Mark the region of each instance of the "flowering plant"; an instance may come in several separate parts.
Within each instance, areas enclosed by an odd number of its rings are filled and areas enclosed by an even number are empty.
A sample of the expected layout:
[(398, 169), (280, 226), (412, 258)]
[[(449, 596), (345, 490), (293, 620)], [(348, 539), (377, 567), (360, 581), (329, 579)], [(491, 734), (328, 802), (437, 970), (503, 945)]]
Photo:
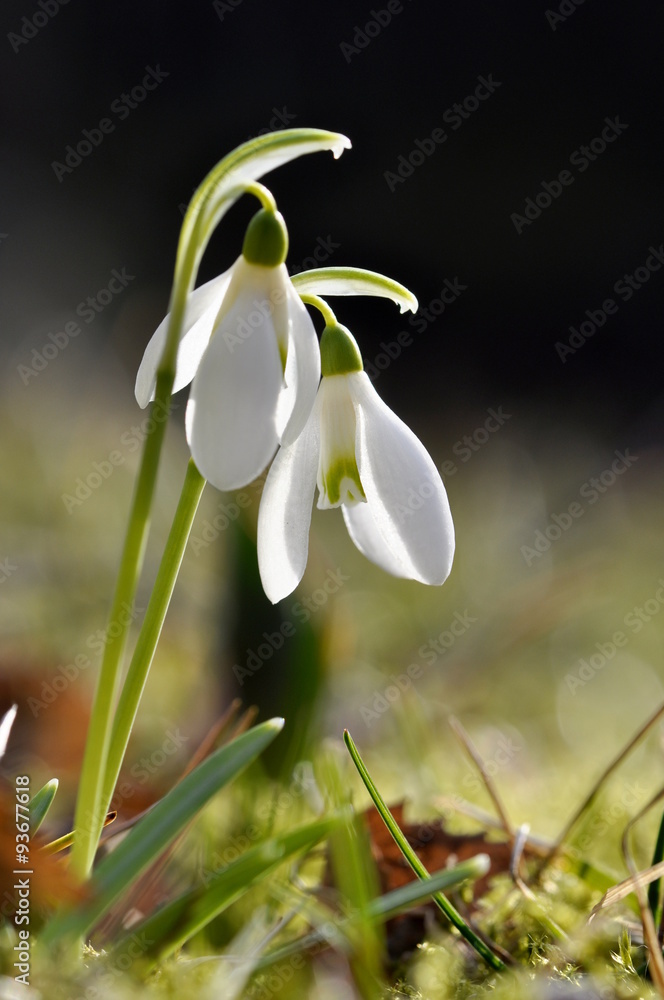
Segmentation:
[[(223, 490), (244, 487), (271, 463), (259, 509), (257, 546), (260, 574), (267, 597), (276, 603), (297, 587), (305, 571), (312, 503), (317, 486), (319, 508), (341, 507), (351, 539), (363, 554), (389, 574), (435, 585), (442, 584), (450, 573), (454, 550), (454, 528), (445, 490), (437, 469), (421, 442), (378, 396), (364, 371), (360, 350), (352, 334), (338, 322), (326, 299), (331, 296), (367, 295), (389, 298), (403, 310), (417, 310), (417, 300), (406, 288), (384, 275), (354, 267), (321, 268), (289, 277), (285, 264), (289, 235), (272, 193), (259, 180), (264, 174), (298, 156), (323, 149), (338, 155), (351, 144), (345, 136), (316, 129), (294, 129), (262, 136), (239, 147), (217, 165), (196, 192), (183, 222), (168, 313), (147, 344), (136, 378), (136, 402), (169, 415), (172, 393), (191, 385), (184, 423), (191, 454), (180, 498), (135, 648), (123, 677), (126, 630), (113, 634), (105, 645), (91, 718), (77, 799), (70, 870), (83, 890), (76, 902), (56, 913), (47, 925), (42, 940), (49, 945), (87, 936), (130, 884), (168, 848), (197, 811), (275, 738), (285, 720), (274, 719), (253, 728), (205, 759), (146, 814), (116, 849), (95, 867), (95, 856), (205, 482)], [(145, 440), (110, 616), (116, 622), (119, 609), (133, 606), (145, 548), (166, 421), (160, 419)], [(175, 900), (140, 926), (162, 954), (172, 950), (227, 905), (227, 878), (217, 871), (206, 888)], [(245, 193), (257, 198), (261, 206), (248, 225), (240, 255), (225, 273), (195, 288), (200, 261), (209, 239), (228, 209)], [(313, 845), (341, 821), (335, 814), (276, 841), (265, 854), (251, 855), (253, 877), (267, 873), (282, 857)], [(318, 310), (326, 321), (320, 343), (308, 307)], [(37, 795), (44, 814), (55, 792), (50, 785)], [(132, 941), (120, 940), (118, 956), (131, 955)]]

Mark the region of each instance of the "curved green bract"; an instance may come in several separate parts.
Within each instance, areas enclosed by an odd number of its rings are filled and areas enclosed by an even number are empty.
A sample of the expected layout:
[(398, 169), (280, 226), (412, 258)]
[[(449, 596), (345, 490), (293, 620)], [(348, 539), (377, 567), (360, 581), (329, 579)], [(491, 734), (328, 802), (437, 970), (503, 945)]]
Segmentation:
[(319, 296), (339, 296), (362, 295), (388, 298), (398, 305), (402, 313), (408, 310), (416, 312), (418, 308), (418, 300), (411, 291), (397, 281), (377, 272), (353, 267), (327, 267), (300, 272), (292, 277), (293, 284), (300, 294), (311, 294)]
[(336, 158), (351, 145), (350, 140), (342, 134), (318, 129), (288, 129), (257, 137), (239, 146), (219, 162), (206, 177), (193, 195), (184, 218), (177, 251), (174, 282), (170, 308), (171, 318), (160, 369), (169, 370), (174, 368), (186, 298), (192, 289), (198, 264), (214, 229), (228, 210), (260, 177), (299, 156), (316, 151), (331, 150)]
[[(193, 195), (183, 222), (176, 259), (175, 276), (170, 312), (173, 326), (173, 310), (178, 304), (183, 292), (182, 307), (193, 285), (196, 268), (213, 230), (230, 207), (258, 179), (274, 169), (304, 154), (330, 149), (336, 158), (351, 145), (350, 140), (342, 134), (318, 129), (303, 128), (282, 130), (257, 137), (239, 146), (220, 161), (206, 177)], [(178, 340), (172, 346), (170, 328), (162, 361), (174, 364), (177, 351)], [(178, 316), (177, 327), (182, 319)]]

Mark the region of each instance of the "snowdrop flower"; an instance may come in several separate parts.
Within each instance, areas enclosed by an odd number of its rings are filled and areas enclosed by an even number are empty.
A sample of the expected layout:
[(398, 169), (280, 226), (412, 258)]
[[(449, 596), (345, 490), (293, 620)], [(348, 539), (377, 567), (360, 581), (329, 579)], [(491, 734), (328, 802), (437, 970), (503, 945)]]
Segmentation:
[(351, 538), (363, 554), (390, 574), (440, 586), (450, 574), (454, 551), (454, 527), (443, 482), (430, 456), (414, 433), (382, 402), (365, 372), (357, 345), (350, 332), (340, 325), (327, 325), (321, 338), (322, 378), (314, 406), (300, 437), (281, 446), (268, 474), (258, 512), (258, 559), (263, 588), (273, 604), (293, 591), (302, 578), (307, 560), (310, 519), (316, 485), (319, 509), (340, 506)]
[[(287, 231), (281, 214), (264, 208), (252, 218), (245, 237), (242, 254), (226, 272), (195, 290), (188, 299), (177, 359), (174, 393), (192, 382), (185, 419), (187, 439), (195, 462), (201, 474), (220, 490), (240, 489), (262, 472), (281, 441), (290, 443), (301, 431), (313, 405), (320, 376), (320, 356), (315, 329), (307, 311), (290, 280), (284, 263), (288, 245)], [(157, 371), (166, 338), (169, 317), (164, 318), (147, 347), (136, 378), (136, 399), (142, 408), (154, 397)]]

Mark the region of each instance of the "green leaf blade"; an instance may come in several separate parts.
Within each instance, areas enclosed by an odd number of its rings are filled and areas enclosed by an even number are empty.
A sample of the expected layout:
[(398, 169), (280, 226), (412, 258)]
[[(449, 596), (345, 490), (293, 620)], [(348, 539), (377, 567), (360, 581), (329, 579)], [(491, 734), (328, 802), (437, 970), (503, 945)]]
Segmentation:
[[(382, 819), (407, 862), (420, 879), (428, 878), (430, 874), (408, 842), (382, 797), (369, 773), (349, 732), (344, 730), (344, 741), (354, 763)], [(438, 891), (432, 897), (440, 909), (460, 933), (491, 968), (497, 971), (504, 971), (506, 965), (473, 930), (464, 920), (442, 892)]]
[(57, 778), (51, 779), (34, 795), (29, 804), (31, 834), (35, 834), (39, 829), (49, 810), (56, 795), (59, 783)]
[(215, 872), (206, 873), (205, 884), (194, 888), (166, 905), (134, 929), (132, 933), (120, 942), (112, 957), (124, 967), (134, 954), (132, 943), (138, 938), (151, 943), (146, 949), (145, 957), (159, 961), (171, 954), (239, 898), (261, 879), (268, 876), (285, 861), (294, 855), (310, 849), (331, 831), (338, 822), (338, 816), (332, 816), (270, 839), (249, 849), (239, 858)]
[(47, 944), (66, 936), (86, 934), (112, 904), (147, 867), (158, 858), (190, 821), (220, 789), (254, 761), (279, 733), (284, 724), (282, 719), (272, 719), (246, 732), (229, 744), (216, 751), (165, 795), (131, 831), (115, 850), (104, 859), (95, 873), (91, 883), (92, 901), (64, 917), (54, 919), (48, 927), (42, 939)]

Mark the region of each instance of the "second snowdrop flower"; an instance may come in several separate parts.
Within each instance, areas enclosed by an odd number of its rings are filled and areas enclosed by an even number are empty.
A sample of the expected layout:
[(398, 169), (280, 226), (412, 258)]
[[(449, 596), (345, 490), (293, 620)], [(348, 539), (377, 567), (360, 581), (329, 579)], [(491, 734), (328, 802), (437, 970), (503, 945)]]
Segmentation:
[(300, 582), (307, 562), (309, 530), (315, 487), (319, 487), (318, 508), (341, 507), (350, 537), (362, 553), (390, 574), (434, 585), (442, 584), (450, 573), (454, 551), (454, 527), (444, 486), (432, 459), (417, 437), (380, 399), (364, 370), (358, 346), (348, 330), (336, 324), (326, 326), (321, 342), (323, 376), (312, 412), (300, 437), (282, 446), (267, 476), (258, 519), (258, 553), (260, 573), (266, 594), (274, 603), (288, 595)]

